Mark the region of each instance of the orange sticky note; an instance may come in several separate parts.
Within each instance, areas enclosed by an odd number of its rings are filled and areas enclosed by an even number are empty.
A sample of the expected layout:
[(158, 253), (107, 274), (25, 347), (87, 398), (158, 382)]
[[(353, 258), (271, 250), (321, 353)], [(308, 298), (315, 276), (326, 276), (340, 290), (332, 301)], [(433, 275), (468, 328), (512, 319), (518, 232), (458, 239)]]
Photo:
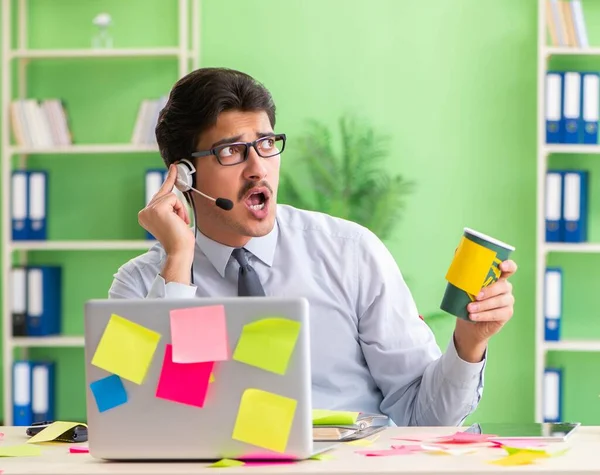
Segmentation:
[(268, 317), (244, 325), (240, 337), (233, 355), (233, 359), (280, 375), (285, 375), (290, 360), (300, 331), (300, 323), (289, 319), (278, 317)]
[(463, 236), (446, 275), (446, 280), (456, 287), (472, 295), (477, 295), (483, 286), (486, 277), (496, 256), (496, 252), (472, 241)]
[(232, 436), (233, 439), (280, 453), (285, 452), (297, 405), (297, 401), (293, 399), (258, 389), (249, 388), (245, 390), (242, 396)]
[(91, 363), (96, 366), (137, 384), (142, 383), (150, 365), (160, 339), (160, 334), (113, 313), (107, 325), (96, 350)]
[(209, 306), (177, 309), (170, 310), (170, 318), (171, 336), (173, 348), (173, 363), (196, 363), (227, 360), (229, 357), (228, 338), (224, 305)]

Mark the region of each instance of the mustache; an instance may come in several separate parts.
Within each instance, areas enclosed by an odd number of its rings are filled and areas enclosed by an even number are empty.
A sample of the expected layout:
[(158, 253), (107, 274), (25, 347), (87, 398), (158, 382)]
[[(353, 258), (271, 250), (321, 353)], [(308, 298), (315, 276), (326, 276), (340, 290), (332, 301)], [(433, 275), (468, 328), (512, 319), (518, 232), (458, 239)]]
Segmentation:
[(275, 194), (267, 181), (262, 181), (260, 182), (248, 182), (241, 188), (239, 193), (238, 196), (238, 201), (241, 201), (248, 192), (252, 189), (258, 187), (264, 187), (268, 189), (272, 197)]

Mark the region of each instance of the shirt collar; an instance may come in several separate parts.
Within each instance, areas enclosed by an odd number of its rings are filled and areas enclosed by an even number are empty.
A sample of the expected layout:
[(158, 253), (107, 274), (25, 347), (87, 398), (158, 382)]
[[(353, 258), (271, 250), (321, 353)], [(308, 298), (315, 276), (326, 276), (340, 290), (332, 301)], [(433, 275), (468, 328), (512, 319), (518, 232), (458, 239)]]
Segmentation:
[[(198, 230), (196, 240), (197, 245), (223, 278), (225, 274), (225, 269), (230, 258), (234, 248), (217, 242), (211, 239)], [(272, 230), (265, 236), (251, 238), (244, 248), (250, 252), (268, 266), (272, 266), (278, 235), (278, 224), (276, 219)]]

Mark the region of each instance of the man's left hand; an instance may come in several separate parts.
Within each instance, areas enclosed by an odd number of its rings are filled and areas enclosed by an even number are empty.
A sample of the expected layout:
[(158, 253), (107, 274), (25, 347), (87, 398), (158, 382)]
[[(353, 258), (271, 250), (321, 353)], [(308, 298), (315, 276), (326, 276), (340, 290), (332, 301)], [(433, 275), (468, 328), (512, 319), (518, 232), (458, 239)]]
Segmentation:
[(482, 289), (475, 301), (470, 303), (467, 307), (471, 323), (457, 318), (455, 333), (455, 341), (459, 355), (464, 354), (467, 360), (478, 358), (472, 354), (483, 353), (482, 349), (487, 343), (491, 336), (499, 332), (504, 325), (512, 318), (514, 310), (514, 297), (512, 293), (512, 285), (507, 279), (517, 271), (517, 264), (511, 260), (505, 260), (500, 265), (501, 275), (497, 281), (489, 286)]

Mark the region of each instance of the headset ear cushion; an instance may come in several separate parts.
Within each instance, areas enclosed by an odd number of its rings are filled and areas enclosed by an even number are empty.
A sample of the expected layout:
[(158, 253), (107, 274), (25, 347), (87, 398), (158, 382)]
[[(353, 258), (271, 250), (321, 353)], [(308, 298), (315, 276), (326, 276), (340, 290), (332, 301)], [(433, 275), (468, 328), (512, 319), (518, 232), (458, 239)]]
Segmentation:
[(182, 192), (187, 192), (192, 186), (193, 182), (192, 171), (186, 164), (182, 163), (178, 163), (176, 167), (177, 167), (177, 174), (176, 187)]

